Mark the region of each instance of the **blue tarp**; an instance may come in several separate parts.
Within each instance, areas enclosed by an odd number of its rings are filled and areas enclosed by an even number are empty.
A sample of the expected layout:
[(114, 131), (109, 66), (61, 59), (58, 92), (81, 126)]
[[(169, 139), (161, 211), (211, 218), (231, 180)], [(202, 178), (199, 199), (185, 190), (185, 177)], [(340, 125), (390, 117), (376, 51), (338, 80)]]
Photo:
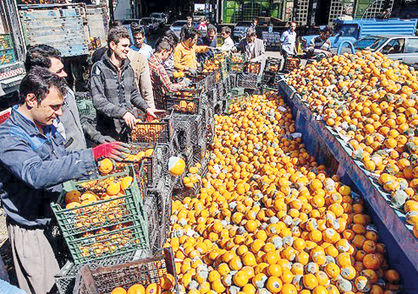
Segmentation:
[(404, 215), (390, 206), (387, 198), (373, 180), (349, 154), (346, 145), (343, 140), (331, 132), (322, 120), (316, 120), (311, 112), (306, 105), (302, 103), (301, 98), (292, 87), (289, 86), (283, 78), (277, 85), (281, 94), (291, 108), (295, 122), (297, 132), (302, 133), (302, 137), (307, 150), (312, 155), (317, 159), (319, 163), (327, 166), (330, 171), (339, 175), (344, 183), (353, 187), (364, 198), (370, 215), (379, 232), (380, 239), (385, 245), (387, 249), (389, 262), (390, 266), (398, 270), (402, 277), (404, 286), (403, 293), (409, 293), (414, 294), (418, 293), (418, 243), (411, 230), (406, 225)]

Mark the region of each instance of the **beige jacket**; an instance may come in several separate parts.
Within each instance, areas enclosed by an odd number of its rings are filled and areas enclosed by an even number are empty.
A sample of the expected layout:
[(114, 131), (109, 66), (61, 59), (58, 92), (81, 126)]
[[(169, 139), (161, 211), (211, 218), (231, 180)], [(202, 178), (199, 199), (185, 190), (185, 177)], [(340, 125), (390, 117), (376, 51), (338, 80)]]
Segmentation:
[(139, 90), (144, 100), (145, 100), (149, 107), (155, 108), (154, 98), (150, 73), (149, 67), (147, 59), (143, 55), (138, 52), (133, 50), (129, 50), (128, 54), (128, 58), (133, 69), (136, 82)]

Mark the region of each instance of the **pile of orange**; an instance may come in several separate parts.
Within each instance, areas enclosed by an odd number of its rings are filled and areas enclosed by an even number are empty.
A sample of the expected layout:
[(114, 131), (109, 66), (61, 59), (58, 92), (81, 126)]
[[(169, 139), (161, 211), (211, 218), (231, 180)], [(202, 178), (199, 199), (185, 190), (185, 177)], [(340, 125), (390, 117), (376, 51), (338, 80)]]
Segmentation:
[(173, 248), (181, 293), (242, 293), (253, 294), (258, 293), (307, 294), (362, 293), (383, 294), (395, 293), (401, 290), (401, 279), (398, 273), (388, 265), (385, 255), (385, 246), (381, 243), (377, 232), (365, 210), (362, 200), (352, 198), (350, 187), (342, 184), (337, 175), (327, 175), (324, 166), (319, 165), (307, 152), (304, 145), (295, 132), (295, 126), (290, 110), (276, 93), (272, 92), (265, 95), (255, 95), (246, 101), (248, 106), (229, 116), (215, 116), (216, 130), (207, 176), (202, 179), (203, 188), (199, 194), (173, 202), (170, 231), (170, 237), (164, 246)]
[(380, 53), (372, 53), (365, 50), (354, 55), (346, 54), (327, 59), (308, 65), (304, 68), (295, 70), (288, 76), (288, 83), (293, 86), (311, 110), (343, 138), (351, 149), (353, 157), (361, 161), (362, 168), (369, 173), (390, 197), (392, 206), (398, 209), (402, 209), (407, 215), (407, 222), (413, 226), (414, 235), (418, 238), (418, 137), (417, 133), (418, 119), (418, 72), (404, 64), (390, 59)]

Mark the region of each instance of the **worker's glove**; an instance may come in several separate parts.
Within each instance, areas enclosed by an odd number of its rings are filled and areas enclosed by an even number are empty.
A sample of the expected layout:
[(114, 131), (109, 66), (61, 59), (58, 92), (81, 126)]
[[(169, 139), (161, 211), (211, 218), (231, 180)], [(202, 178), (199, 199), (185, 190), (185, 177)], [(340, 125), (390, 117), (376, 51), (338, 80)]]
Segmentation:
[(92, 149), (93, 155), (95, 160), (97, 161), (98, 159), (105, 158), (111, 158), (115, 160), (119, 161), (123, 160), (126, 156), (122, 152), (128, 153), (129, 152), (128, 145), (121, 142), (113, 141), (115, 142), (101, 144), (93, 148)]
[(113, 137), (107, 136), (101, 136), (98, 140), (98, 141), (100, 144), (113, 142), (116, 140), (112, 138)]

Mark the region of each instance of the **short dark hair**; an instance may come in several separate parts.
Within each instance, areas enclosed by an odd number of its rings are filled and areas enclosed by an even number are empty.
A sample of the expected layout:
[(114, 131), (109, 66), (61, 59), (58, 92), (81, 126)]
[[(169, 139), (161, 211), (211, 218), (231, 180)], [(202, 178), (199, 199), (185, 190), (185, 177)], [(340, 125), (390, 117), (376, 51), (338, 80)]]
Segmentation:
[(130, 36), (128, 31), (125, 27), (121, 26), (117, 26), (109, 30), (108, 37), (108, 44), (109, 46), (112, 41), (116, 44), (118, 44), (121, 39), (125, 38), (130, 39)]
[(170, 43), (166, 40), (163, 39), (157, 46), (155, 50), (157, 52), (161, 52), (166, 50), (169, 51), (173, 49), (173, 48)]
[(47, 69), (43, 67), (35, 66), (30, 69), (30, 70), (22, 80), (20, 84), (19, 93), (19, 103), (22, 104), (24, 103), (28, 94), (33, 93), (39, 104), (47, 96), (49, 92), (51, 87), (56, 87), (64, 97), (67, 91), (64, 79), (63, 79), (52, 73)]
[(226, 33), (230, 35), (231, 33), (231, 28), (226, 26), (225, 26), (223, 27), (222, 27), (221, 31), (222, 33)]
[(200, 33), (196, 30), (197, 29), (191, 28), (186, 30), (184, 36), (184, 40), (191, 39), (192, 39), (197, 35)]
[(121, 26), (123, 25), (121, 21), (119, 20), (112, 20), (109, 25), (109, 29), (111, 29), (115, 27)]
[(145, 36), (145, 31), (143, 27), (139, 26), (139, 27), (133, 30), (132, 31), (132, 35), (134, 36), (139, 33)]
[(50, 58), (56, 58), (61, 60), (61, 55), (60, 51), (51, 46), (44, 44), (40, 44), (42, 45), (37, 45), (29, 47), (26, 57), (25, 63), (24, 63), (26, 71), (29, 71), (32, 67), (37, 66), (48, 68), (51, 66), (51, 62)]
[(186, 19), (190, 19), (189, 18), (193, 20), (193, 17), (190, 15), (189, 14), (186, 18)]

